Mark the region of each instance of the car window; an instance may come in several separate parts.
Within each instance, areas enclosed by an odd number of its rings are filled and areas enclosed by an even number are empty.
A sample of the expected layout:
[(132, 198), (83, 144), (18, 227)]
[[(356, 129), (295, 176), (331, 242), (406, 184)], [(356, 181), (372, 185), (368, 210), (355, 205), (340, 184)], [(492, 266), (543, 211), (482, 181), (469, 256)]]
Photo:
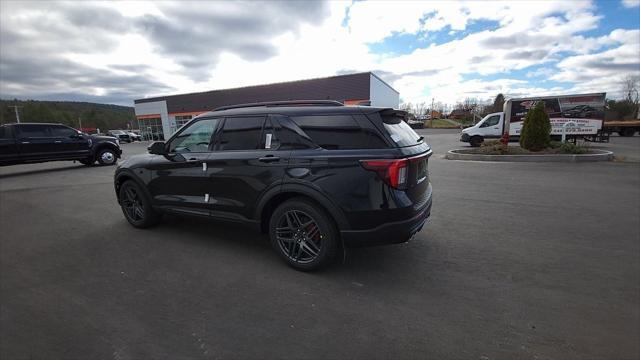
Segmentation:
[(325, 149), (330, 150), (359, 149), (386, 148), (387, 146), (374, 129), (366, 126), (361, 126), (352, 115), (316, 115), (312, 116), (296, 116), (291, 118), (293, 122), (319, 146)]
[(65, 126), (52, 126), (51, 129), (52, 136), (57, 137), (70, 137), (73, 135), (77, 135), (78, 133), (76, 130)]
[(209, 152), (212, 136), (220, 121), (220, 119), (215, 118), (213, 119), (203, 119), (192, 123), (171, 140), (169, 147), (170, 152), (186, 153), (187, 152)]
[(250, 150), (257, 149), (261, 141), (260, 138), (265, 117), (263, 115), (258, 117), (234, 117), (226, 118), (221, 133), (216, 149), (219, 150)]
[(422, 138), (404, 121), (402, 116), (393, 111), (386, 112), (382, 112), (366, 115), (373, 119), (380, 117), (382, 122), (383, 128), (387, 133), (391, 139), (398, 147), (413, 146), (423, 142)]
[(259, 146), (260, 149), (269, 149), (274, 150), (279, 149), (280, 145), (279, 134), (277, 134), (271, 118), (267, 118), (264, 125), (264, 129), (263, 129)]
[(282, 115), (269, 115), (273, 122), (279, 124), (279, 130), (278, 132), (281, 150), (301, 149), (318, 148), (305, 133), (297, 127), (289, 117)]
[(0, 126), (0, 139), (10, 139), (12, 138), (10, 130), (11, 129), (7, 126)]
[(500, 117), (499, 115), (494, 115), (487, 119), (480, 127), (487, 127), (496, 125), (499, 123)]
[(34, 137), (49, 137), (48, 125), (20, 125), (19, 129), (21, 137), (25, 138)]

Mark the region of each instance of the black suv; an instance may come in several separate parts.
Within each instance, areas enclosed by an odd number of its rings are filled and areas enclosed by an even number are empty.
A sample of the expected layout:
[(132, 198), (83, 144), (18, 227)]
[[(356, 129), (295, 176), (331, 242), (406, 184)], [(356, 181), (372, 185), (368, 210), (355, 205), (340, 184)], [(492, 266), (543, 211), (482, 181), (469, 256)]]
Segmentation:
[(15, 123), (0, 126), (0, 165), (10, 165), (24, 163), (32, 163), (63, 160), (77, 160), (86, 165), (92, 165), (96, 160), (103, 165), (114, 165), (122, 153), (117, 139), (112, 137), (91, 135), (84, 134), (77, 130), (61, 124), (43, 123)]
[(290, 101), (240, 105), (222, 108), (197, 116), (165, 142), (155, 142), (149, 148), (150, 155), (133, 156), (120, 164), (115, 174), (115, 190), (125, 217), (135, 227), (143, 228), (155, 224), (164, 212), (197, 215), (243, 223), (269, 234), (274, 249), (293, 267), (302, 270), (310, 270), (328, 264), (344, 246), (385, 244), (406, 242), (421, 229), (430, 214), (432, 191), (427, 169), (431, 148), (403, 120), (406, 112), (385, 108), (347, 106), (331, 101)]

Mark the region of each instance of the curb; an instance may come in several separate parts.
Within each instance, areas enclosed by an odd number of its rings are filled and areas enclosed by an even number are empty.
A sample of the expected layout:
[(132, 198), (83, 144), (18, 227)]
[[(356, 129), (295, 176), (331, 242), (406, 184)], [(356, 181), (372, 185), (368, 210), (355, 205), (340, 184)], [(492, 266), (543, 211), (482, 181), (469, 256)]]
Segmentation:
[(466, 151), (463, 149), (455, 149), (447, 152), (444, 158), (451, 160), (487, 161), (516, 162), (584, 162), (605, 161), (609, 161), (613, 160), (614, 156), (613, 152), (602, 150), (590, 150), (596, 152), (591, 154), (555, 154), (533, 155), (487, 155), (462, 153), (458, 151)]

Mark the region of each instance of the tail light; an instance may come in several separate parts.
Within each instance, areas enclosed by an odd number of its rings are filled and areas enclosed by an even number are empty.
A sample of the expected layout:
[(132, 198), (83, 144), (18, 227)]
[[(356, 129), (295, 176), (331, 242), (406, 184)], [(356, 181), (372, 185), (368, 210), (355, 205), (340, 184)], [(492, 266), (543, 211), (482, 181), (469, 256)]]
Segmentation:
[(402, 189), (406, 188), (408, 175), (408, 171), (409, 159), (377, 159), (375, 160), (360, 160), (361, 165), (367, 170), (375, 171), (382, 180), (391, 187), (398, 189)]

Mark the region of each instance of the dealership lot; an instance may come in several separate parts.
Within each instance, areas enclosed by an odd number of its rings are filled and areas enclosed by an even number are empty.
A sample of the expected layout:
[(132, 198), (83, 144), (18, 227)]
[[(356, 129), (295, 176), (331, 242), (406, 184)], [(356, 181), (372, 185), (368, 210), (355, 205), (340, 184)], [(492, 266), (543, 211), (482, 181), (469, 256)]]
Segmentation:
[[(460, 146), (457, 130), (419, 130), (435, 150), (429, 169), (435, 195), (431, 220), (412, 242), (397, 246), (349, 250), (344, 263), (318, 273), (300, 273), (288, 268), (271, 250), (265, 238), (239, 227), (199, 219), (168, 217), (162, 225), (148, 230), (134, 229), (126, 222), (116, 202), (112, 184), (113, 167), (90, 167), (62, 162), (0, 168), (0, 358), (104, 358), (129, 359), (152, 358), (490, 358), (637, 358), (640, 354), (640, 223), (640, 137), (611, 139), (611, 143), (592, 146), (614, 150), (625, 161), (601, 163), (486, 163), (443, 160), (444, 152)], [(123, 144), (124, 157), (145, 151), (146, 143)]]

